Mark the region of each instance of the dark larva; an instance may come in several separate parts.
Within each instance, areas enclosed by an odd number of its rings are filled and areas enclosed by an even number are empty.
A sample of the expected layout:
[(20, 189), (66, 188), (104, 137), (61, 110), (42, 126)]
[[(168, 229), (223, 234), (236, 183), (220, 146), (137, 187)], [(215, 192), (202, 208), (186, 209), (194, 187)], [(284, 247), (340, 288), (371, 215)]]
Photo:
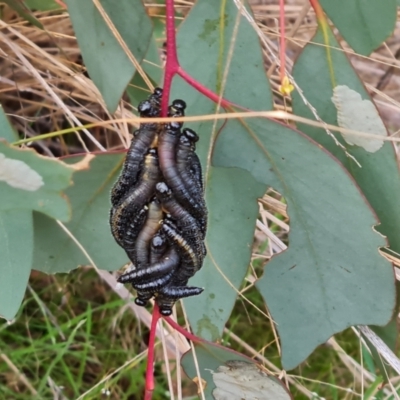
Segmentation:
[(165, 253), (165, 252), (167, 248), (167, 241), (164, 233), (159, 231), (153, 238), (151, 242), (150, 253), (150, 264), (153, 264), (159, 261)]
[(203, 180), (200, 160), (195, 152), (195, 143), (197, 142), (198, 138), (197, 134), (192, 130), (186, 127), (182, 132), (176, 151), (176, 163), (178, 172), (180, 173), (192, 195), (197, 198), (198, 201), (203, 201)]
[[(115, 216), (113, 220), (114, 225), (112, 225), (112, 232), (117, 243), (126, 250), (133, 251), (135, 246), (136, 239), (140, 232), (146, 220), (147, 214), (147, 208), (146, 206), (136, 214), (132, 216), (130, 220), (126, 221), (126, 224), (121, 225), (117, 223)], [(117, 232), (116, 234), (115, 229)]]
[(180, 261), (180, 259), (176, 250), (171, 247), (166, 253), (164, 257), (158, 262), (149, 266), (139, 268), (133, 271), (128, 272), (122, 275), (117, 280), (122, 283), (132, 283), (133, 288), (144, 289), (145, 287), (139, 285), (146, 284), (152, 280), (156, 278), (161, 278), (166, 275), (178, 268)]
[(190, 208), (187, 210), (191, 211), (198, 222), (203, 235), (205, 235), (207, 224), (207, 210), (204, 198), (202, 173), (200, 161), (195, 151), (195, 143), (198, 139), (197, 133), (187, 128), (183, 130), (183, 131), (178, 144), (176, 154), (176, 166), (177, 172), (181, 179), (184, 183), (186, 188), (193, 200), (192, 203), (196, 203), (196, 209)]
[(175, 302), (180, 299), (183, 298), (198, 295), (202, 293), (204, 289), (203, 288), (182, 286), (177, 287), (168, 285), (160, 290), (156, 298), (156, 303), (158, 304), (161, 315), (168, 316), (172, 314), (172, 308)]
[(178, 229), (182, 234), (185, 239), (193, 248), (197, 252), (199, 251), (204, 238), (204, 234), (198, 225), (198, 221), (185, 209), (180, 205), (172, 195), (171, 191), (165, 183), (161, 182), (156, 185), (157, 197), (160, 201), (165, 212), (169, 214), (176, 224)]
[[(160, 124), (141, 124), (140, 129), (134, 132), (133, 138), (129, 149), (127, 153), (123, 168), (121, 173), (111, 192), (111, 202), (113, 206), (117, 206), (130, 188), (136, 184), (142, 168), (145, 155), (152, 144), (155, 140), (160, 128)], [(158, 117), (160, 114), (160, 105), (162, 90), (156, 87), (154, 94), (149, 97), (149, 100), (146, 100), (140, 103), (138, 109), (141, 117)]]
[[(206, 217), (204, 214), (204, 208), (203, 203), (198, 200), (202, 198), (202, 194), (197, 183), (194, 185), (190, 182), (185, 181), (177, 167), (177, 159), (176, 148), (180, 140), (178, 136), (181, 131), (176, 131), (167, 126), (165, 130), (161, 131), (159, 141), (159, 152), (160, 168), (166, 182), (171, 189), (178, 202), (184, 207), (200, 221), (200, 225), (205, 226)], [(205, 227), (201, 230), (205, 231)]]
[(204, 256), (195, 252), (191, 245), (178, 231), (176, 226), (171, 221), (166, 218), (162, 225), (162, 230), (166, 235), (167, 239), (172, 247), (176, 248), (181, 258), (181, 268), (178, 269), (179, 274), (188, 278), (192, 277), (201, 267), (202, 261)]
[[(136, 215), (140, 213), (148, 203), (154, 192), (156, 183), (159, 181), (160, 177), (157, 154), (156, 150), (152, 149), (148, 151), (145, 157), (142, 174), (138, 184), (129, 190), (117, 207), (114, 207), (111, 212), (110, 221), (112, 233), (116, 241), (124, 248), (124, 236), (130, 221), (134, 220)], [(130, 259), (134, 257), (135, 249), (130, 247), (130, 240), (127, 244), (128, 249), (125, 248)]]
[(142, 266), (147, 266), (150, 260), (149, 258), (150, 252), (150, 244), (154, 236), (160, 228), (160, 222), (163, 217), (161, 206), (157, 199), (153, 199), (149, 204), (148, 209), (147, 218), (145, 223), (140, 233), (137, 237), (136, 244), (136, 267), (139, 268)]
[[(159, 262), (162, 258), (166, 251), (167, 247), (167, 241), (164, 234), (160, 232), (154, 236), (151, 242), (150, 251), (150, 264), (152, 265)], [(154, 291), (144, 291), (136, 289), (137, 291), (137, 297), (135, 303), (142, 306), (146, 305), (149, 299), (154, 296)]]

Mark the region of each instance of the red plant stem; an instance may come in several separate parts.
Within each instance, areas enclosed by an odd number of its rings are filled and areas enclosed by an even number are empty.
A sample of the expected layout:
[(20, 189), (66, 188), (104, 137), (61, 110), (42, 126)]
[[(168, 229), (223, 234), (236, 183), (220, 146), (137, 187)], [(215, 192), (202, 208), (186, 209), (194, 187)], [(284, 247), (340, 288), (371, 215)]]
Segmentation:
[[(177, 74), (189, 84), (198, 91), (216, 103), (220, 102), (220, 96), (201, 84), (190, 75), (180, 66), (178, 68)], [(222, 98), (221, 101), (221, 106), (225, 108), (233, 105), (234, 104)]]
[(148, 348), (147, 363), (146, 371), (145, 394), (145, 400), (151, 400), (154, 387), (154, 351), (156, 332), (157, 324), (161, 316), (159, 309), (157, 304), (155, 304), (153, 310), (151, 326), (149, 338)]
[(189, 332), (185, 329), (180, 326), (179, 324), (169, 317), (164, 317), (164, 319), (169, 325), (188, 339), (194, 342), (198, 342), (202, 341), (201, 339)]
[[(177, 74), (190, 85), (205, 96), (216, 103), (220, 102), (220, 96), (197, 81), (181, 67), (178, 59), (176, 41), (174, 10), (174, 0), (166, 0), (166, 37), (167, 57), (165, 67), (163, 90), (163, 94), (161, 106), (161, 116), (166, 118), (167, 114), (170, 93), (173, 77)], [(235, 105), (225, 99), (221, 99), (221, 106), (224, 107), (232, 106)]]
[(177, 55), (176, 42), (175, 24), (174, 9), (174, 0), (166, 0), (166, 38), (167, 56), (165, 68), (163, 90), (163, 94), (161, 106), (161, 116), (166, 118), (168, 106), (172, 81), (173, 77), (177, 72), (179, 67), (179, 63)]

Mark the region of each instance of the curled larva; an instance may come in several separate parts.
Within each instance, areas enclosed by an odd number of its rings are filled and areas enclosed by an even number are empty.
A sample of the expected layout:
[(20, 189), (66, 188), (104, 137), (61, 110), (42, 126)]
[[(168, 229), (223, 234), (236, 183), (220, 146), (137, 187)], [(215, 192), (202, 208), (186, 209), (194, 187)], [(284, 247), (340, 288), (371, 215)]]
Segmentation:
[[(151, 242), (150, 251), (150, 264), (152, 265), (160, 261), (164, 255), (167, 249), (167, 241), (164, 234), (162, 232), (158, 232), (153, 238)], [(145, 291), (136, 289), (137, 293), (137, 298), (135, 299), (135, 303), (141, 306), (145, 306), (150, 298), (154, 296), (154, 291), (149, 290)]]
[(174, 220), (177, 227), (177, 230), (191, 247), (198, 257), (200, 263), (202, 263), (205, 253), (205, 249), (203, 243), (204, 235), (198, 224), (198, 221), (184, 208), (180, 205), (172, 195), (172, 192), (164, 182), (161, 182), (156, 185), (156, 194), (162, 205), (163, 210)]
[(153, 238), (156, 234), (160, 227), (160, 222), (163, 217), (163, 215), (160, 203), (157, 199), (153, 199), (148, 206), (148, 210), (147, 217), (146, 221), (137, 237), (135, 246), (136, 250), (136, 267), (141, 269), (141, 266), (147, 266), (150, 261), (150, 244)]
[(194, 275), (201, 267), (202, 263), (204, 257), (203, 254), (199, 254), (195, 251), (190, 243), (182, 236), (173, 222), (166, 218), (163, 222), (161, 229), (163, 233), (164, 232), (171, 247), (175, 247), (181, 259), (181, 268), (179, 268), (179, 273), (183, 275), (188, 279)]
[[(127, 153), (121, 173), (117, 181), (114, 185), (111, 192), (111, 202), (113, 206), (117, 206), (129, 189), (137, 183), (142, 168), (145, 155), (155, 139), (160, 129), (160, 124), (141, 124), (140, 128), (134, 132), (132, 141), (129, 149)], [(156, 88), (153, 94), (146, 100), (139, 104), (138, 110), (141, 117), (160, 117), (160, 108), (162, 89)]]
[(128, 242), (124, 243), (124, 237), (130, 222), (134, 220), (137, 215), (143, 210), (150, 200), (154, 193), (156, 185), (160, 178), (160, 172), (158, 166), (158, 162), (157, 151), (154, 149), (150, 149), (145, 156), (143, 168), (138, 184), (128, 191), (117, 207), (113, 207), (110, 214), (111, 231), (116, 241), (124, 248), (132, 262), (135, 263), (135, 248), (132, 244), (131, 237)]
[[(179, 161), (181, 170), (178, 169), (178, 158), (177, 151), (182, 136), (179, 125), (175, 128), (168, 123), (165, 128), (160, 132), (158, 141), (159, 149), (160, 168), (165, 181), (172, 191), (178, 202), (193, 215), (197, 218), (201, 227), (203, 232), (205, 232), (206, 218), (206, 214), (202, 190), (202, 183), (195, 182), (198, 177), (189, 179), (190, 175), (183, 177), (182, 171), (190, 168), (191, 157), (193, 158), (194, 151), (189, 146), (187, 150), (183, 144)], [(194, 159), (198, 161), (197, 155)]]

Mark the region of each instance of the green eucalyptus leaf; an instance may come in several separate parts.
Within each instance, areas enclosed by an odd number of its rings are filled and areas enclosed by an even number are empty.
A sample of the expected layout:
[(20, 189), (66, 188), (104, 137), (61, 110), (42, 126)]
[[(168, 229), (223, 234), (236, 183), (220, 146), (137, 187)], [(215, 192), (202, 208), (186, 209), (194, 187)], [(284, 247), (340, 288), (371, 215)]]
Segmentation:
[(0, 140), (3, 139), (10, 143), (13, 142), (18, 139), (18, 136), (12, 127), (6, 115), (2, 106), (0, 104)]
[[(324, 129), (317, 128), (302, 124), (298, 124), (301, 130), (339, 159), (354, 178), (376, 213), (381, 223), (376, 229), (387, 237), (391, 247), (395, 252), (400, 252), (400, 214), (397, 209), (400, 202), (400, 184), (399, 173), (393, 144), (386, 141), (378, 151), (371, 153), (361, 147), (348, 145), (340, 134), (334, 133), (337, 140), (343, 144), (349, 154), (353, 156), (360, 163), (361, 167), (357, 166), (355, 162), (346, 155), (342, 148), (338, 147), (332, 138), (327, 135)], [(360, 95), (363, 100), (370, 100), (369, 96), (359, 78), (331, 32), (328, 37), (330, 51), (329, 58), (324, 47), (317, 44), (324, 44), (323, 32), (319, 30), (310, 44), (306, 45), (296, 62), (293, 71), (294, 78), (301, 89), (305, 97), (316, 110), (320, 118), (328, 124), (338, 125), (338, 111), (332, 99), (334, 95), (334, 88), (343, 85)], [(294, 113), (310, 119), (314, 119), (313, 115), (296, 91), (293, 95), (293, 105)], [(334, 75), (334, 83), (332, 80), (331, 67)], [(362, 126), (357, 130), (363, 130)], [(327, 61), (331, 59), (331, 64)]]
[(262, 367), (251, 359), (227, 348), (207, 342), (195, 342), (194, 346), (196, 354), (196, 363), (193, 357), (193, 352), (189, 351), (182, 356), (181, 363), (185, 372), (192, 380), (198, 376), (196, 364), (200, 373), (201, 379), (205, 381), (206, 385), (203, 384), (205, 399), (228, 400), (257, 399), (270, 400), (290, 400), (292, 398), (283, 383), (277, 378), (266, 373)]
[(0, 190), (1, 196), (0, 211), (16, 209), (36, 210), (63, 221), (67, 221), (70, 216), (70, 211), (68, 203), (61, 193), (62, 189), (63, 190), (71, 184), (71, 177), (74, 170), (60, 161), (44, 157), (37, 154), (34, 150), (24, 149), (23, 150), (9, 146), (5, 143), (0, 141)]
[[(366, 151), (359, 141), (357, 146), (351, 146), (344, 140), (340, 134), (334, 133), (336, 139), (345, 147), (347, 152), (357, 160), (361, 167), (357, 166), (355, 162), (345, 155), (343, 149), (339, 148), (323, 129), (315, 128), (302, 124), (298, 124), (301, 130), (323, 146), (340, 160), (357, 182), (364, 194), (376, 213), (381, 223), (376, 229), (387, 237), (391, 249), (400, 253), (400, 215), (398, 211), (398, 205), (400, 201), (400, 185), (399, 172), (393, 144), (389, 142), (382, 143), (377, 151), (373, 152)], [(306, 45), (296, 62), (293, 71), (294, 78), (309, 102), (315, 109), (321, 119), (330, 124), (343, 124), (343, 113), (351, 114), (352, 104), (342, 104), (342, 108), (335, 106), (334, 95), (338, 88), (345, 87), (348, 93), (354, 92), (363, 102), (371, 104), (369, 96), (363, 85), (333, 34), (329, 31), (327, 36), (329, 48), (329, 53), (317, 44), (326, 44), (323, 32), (319, 30), (310, 44)], [(361, 118), (359, 109), (350, 126), (356, 131), (370, 132), (371, 120), (380, 117), (375, 110), (371, 110)], [(393, 336), (393, 329), (397, 330), (396, 314), (393, 319), (388, 327), (380, 328), (378, 333), (391, 349), (395, 351), (398, 335), (394, 335), (395, 341), (387, 339)], [(296, 114), (307, 118), (314, 119), (313, 115), (296, 91), (293, 95), (293, 109)], [(375, 357), (377, 364), (381, 366), (382, 373), (386, 375), (379, 357)], [(372, 133), (378, 134), (382, 130), (374, 123), (375, 128)], [(388, 135), (384, 130), (381, 134)], [(347, 102), (350, 96), (346, 96)]]
[[(135, 68), (98, 10), (92, 0), (66, 0), (71, 19), (82, 55), (90, 76), (102, 95), (109, 111), (114, 113), (122, 95), (135, 72)], [(152, 34), (152, 25), (141, 0), (120, 0), (116, 2), (112, 0), (100, 0), (100, 4), (135, 58), (140, 63), (143, 59), (148, 49)]]
[(257, 198), (262, 196), (265, 192), (265, 186), (255, 181), (253, 177), (246, 171), (236, 168), (220, 168), (210, 167), (206, 187), (206, 199), (209, 212), (206, 244), (208, 253), (202, 269), (189, 283), (206, 289), (201, 298), (186, 298), (185, 303), (193, 328), (197, 335), (215, 341), (219, 338), (235, 302), (236, 297), (247, 271), (251, 254), (256, 219), (258, 214)]
[(220, 134), (215, 148), (213, 162), (217, 165), (246, 168), (258, 181), (274, 188), (284, 195), (287, 202), (291, 226), (288, 249), (275, 257), (266, 265), (264, 275), (255, 285), (263, 296), (276, 324), (282, 344), (282, 362), (285, 369), (294, 368), (310, 354), (316, 346), (323, 343), (333, 334), (353, 325), (362, 324), (384, 325), (390, 320), (395, 300), (395, 292), (392, 265), (378, 253), (378, 248), (386, 243), (372, 228), (378, 221), (354, 182), (339, 163), (300, 133), (273, 121), (254, 119), (241, 124), (237, 121)]
[(32, 10), (47, 11), (58, 10), (62, 9), (61, 8), (60, 4), (58, 4), (53, 0), (25, 0), (25, 4)]
[[(159, 82), (161, 82), (162, 72), (161, 64), (157, 46), (153, 36), (147, 53), (142, 63), (142, 66), (148, 77), (151, 79), (155, 86), (160, 86)], [(129, 97), (131, 104), (136, 108), (140, 101), (148, 97), (150, 93), (147, 85), (140, 74), (136, 72), (126, 90), (127, 94)]]
[(28, 210), (2, 210), (0, 213), (0, 253), (2, 258), (0, 265), (0, 317), (10, 320), (15, 317), (23, 299), (27, 283), (30, 275), (33, 251), (33, 230), (32, 211)]
[(396, 0), (387, 0), (383, 2), (378, 0), (367, 1), (363, 0), (320, 0), (321, 5), (340, 33), (347, 42), (356, 52), (364, 55), (368, 55), (383, 43), (386, 38), (391, 35), (394, 29), (396, 21), (396, 13), (397, 9)]
[[(82, 265), (91, 265), (93, 261), (98, 268), (111, 271), (121, 268), (128, 260), (124, 252), (116, 243), (111, 234), (108, 218), (110, 207), (110, 190), (117, 178), (124, 156), (120, 154), (111, 154), (109, 155), (99, 155), (92, 160), (89, 169), (76, 172), (74, 176), (74, 185), (66, 190), (66, 194), (70, 200), (72, 209), (72, 219), (64, 225), (65, 230), (57, 222), (38, 213), (34, 213), (35, 243), (33, 268), (47, 273), (67, 272)], [(78, 161), (82, 157), (70, 157), (66, 161), (72, 163)]]
[[(242, 264), (233, 268), (237, 248), (227, 243), (226, 248), (219, 251), (232, 255), (232, 262), (227, 256), (217, 268), (208, 267), (218, 250), (212, 250), (213, 223), (212, 218), (214, 203), (209, 197), (213, 187), (212, 178), (217, 166), (245, 168), (260, 182), (281, 191), (288, 200), (292, 231), (288, 250), (271, 261), (258, 285), (278, 325), (283, 345), (283, 363), (288, 369), (303, 361), (318, 344), (322, 343), (334, 333), (359, 322), (360, 313), (365, 321), (379, 320), (379, 325), (388, 322), (393, 305), (393, 277), (390, 264), (381, 259), (376, 249), (385, 242), (371, 230), (376, 220), (358, 190), (337, 162), (297, 132), (268, 121), (260, 120), (242, 122), (228, 121), (219, 132), (220, 124), (213, 131), (210, 123), (198, 123), (193, 126), (200, 133), (199, 152), (205, 169), (206, 199), (210, 209), (209, 230), (206, 238), (209, 255), (202, 270), (191, 280), (191, 284), (205, 284), (203, 300), (193, 298), (185, 301), (191, 324), (197, 335), (214, 338), (231, 311), (227, 304), (233, 304), (239, 282), (246, 267)], [(237, 12), (233, 4), (220, 11), (217, 4), (200, 0), (184, 22), (179, 32), (178, 49), (183, 67), (208, 88), (219, 91), (221, 73), (215, 73), (215, 64), (225, 72), (226, 55), (232, 36), (220, 38), (220, 25), (229, 30), (235, 24)], [(345, 202), (337, 181), (348, 187), (355, 206), (360, 210), (359, 222), (351, 228), (357, 231), (358, 244), (365, 250), (369, 274), (376, 274), (387, 290), (376, 312), (371, 317), (369, 304), (376, 303), (377, 290), (368, 304), (352, 303), (346, 276), (337, 264), (350, 265), (356, 269), (354, 253), (342, 242), (343, 250), (336, 251), (337, 240), (335, 229), (328, 230), (318, 220), (333, 221), (342, 226), (348, 222), (349, 208), (334, 207), (328, 214), (323, 202), (330, 205), (332, 197), (340, 204)], [(258, 39), (247, 31), (247, 21), (241, 19), (229, 68), (224, 95), (227, 99), (251, 109), (271, 109), (270, 92), (261, 63), (256, 60)], [(187, 114), (211, 114), (215, 109), (178, 79), (173, 88), (174, 97), (183, 97), (188, 104)], [(232, 291), (222, 291), (220, 296), (213, 297), (215, 290), (209, 290), (207, 284), (216, 278), (216, 269), (232, 284)], [(224, 237), (229, 238), (244, 228), (249, 232), (254, 229), (254, 225), (237, 218), (237, 230), (232, 233), (232, 228), (226, 229)], [(345, 294), (345, 303), (326, 317), (325, 310), (335, 310), (332, 292)], [(370, 281), (364, 287), (358, 286), (353, 295), (361, 300), (370, 295)], [(334, 285), (323, 278), (331, 269), (336, 280)], [(324, 242), (326, 246), (315, 245), (306, 239), (310, 236)], [(288, 274), (279, 273), (300, 264), (304, 266)], [(205, 51), (210, 58), (208, 63), (201, 62), (200, 57)], [(315, 175), (320, 169), (324, 171), (324, 179), (316, 179)], [(217, 147), (213, 149), (215, 137), (212, 132), (219, 133)], [(316, 301), (317, 297), (322, 302), (323, 314)], [(253, 202), (260, 195), (253, 190)], [(228, 217), (228, 208), (220, 208), (224, 214)], [(376, 262), (380, 265), (381, 275), (376, 270)], [(285, 171), (277, 167), (278, 163), (283, 163)], [(214, 166), (208, 162), (212, 153)], [(245, 251), (247, 241), (240, 251)], [(294, 312), (286, 304), (290, 304)]]
[(33, 16), (31, 11), (23, 1), (19, 0), (3, 0), (4, 4), (5, 3), (11, 8), (17, 12), (20, 16), (33, 25), (41, 29), (43, 29), (43, 25)]

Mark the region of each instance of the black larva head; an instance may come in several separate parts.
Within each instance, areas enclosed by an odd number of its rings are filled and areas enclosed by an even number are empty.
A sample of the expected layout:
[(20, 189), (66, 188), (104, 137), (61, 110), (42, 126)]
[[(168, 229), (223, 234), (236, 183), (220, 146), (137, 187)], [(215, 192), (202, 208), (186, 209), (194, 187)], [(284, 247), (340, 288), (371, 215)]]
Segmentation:
[(148, 100), (144, 100), (139, 103), (138, 108), (139, 113), (144, 116), (150, 114), (153, 107), (151, 102)]
[(171, 306), (162, 306), (161, 305), (160, 310), (161, 315), (166, 316), (170, 316), (172, 314), (172, 310)]
[(178, 110), (180, 110), (182, 111), (186, 109), (186, 104), (183, 100), (177, 99), (172, 102), (172, 107)]
[(135, 300), (135, 304), (139, 306), (143, 306), (142, 307), (146, 306), (147, 302), (148, 301), (143, 300), (138, 297)]
[(189, 128), (185, 128), (184, 130), (183, 128), (183, 135), (189, 139), (190, 141), (194, 143), (198, 141), (199, 139), (199, 138), (196, 132)]
[(174, 100), (172, 104), (172, 105), (169, 106), (168, 111), (168, 116), (171, 117), (180, 117), (185, 115), (184, 111), (186, 107), (186, 103), (182, 100)]
[(157, 86), (154, 90), (153, 95), (156, 97), (160, 98), (162, 97), (163, 89), (158, 87)]

